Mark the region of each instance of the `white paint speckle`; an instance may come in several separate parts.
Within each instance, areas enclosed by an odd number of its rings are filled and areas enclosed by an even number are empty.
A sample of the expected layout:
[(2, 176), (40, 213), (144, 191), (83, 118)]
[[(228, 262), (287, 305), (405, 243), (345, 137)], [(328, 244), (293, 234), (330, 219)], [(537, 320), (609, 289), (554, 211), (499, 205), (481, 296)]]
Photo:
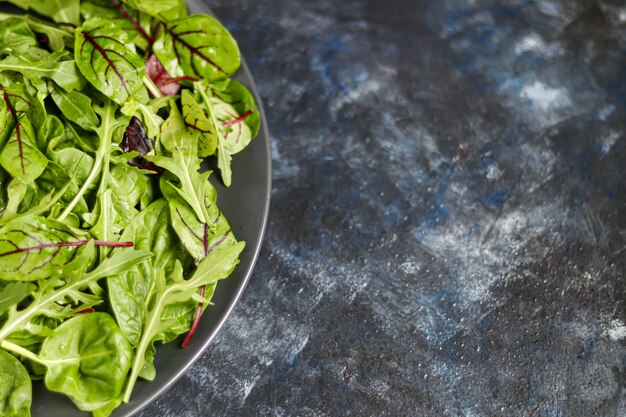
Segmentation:
[(606, 121), (610, 115), (611, 116), (613, 114), (615, 110), (615, 106), (611, 105), (607, 106), (606, 106), (599, 110), (598, 114), (599, 118), (603, 121)]
[(613, 341), (618, 341), (626, 339), (626, 325), (621, 321), (616, 319), (612, 321), (609, 327), (604, 333)]
[(400, 265), (400, 269), (406, 274), (407, 274), (411, 275), (416, 274), (420, 271), (421, 267), (419, 263), (411, 261), (407, 261), (409, 262), (405, 262)]
[(378, 94), (383, 87), (380, 81), (375, 79), (370, 79), (361, 83), (354, 89), (345, 95), (337, 96), (330, 105), (331, 114), (336, 114), (342, 110), (345, 105), (356, 103), (367, 98), (367, 97)]
[(488, 168), (487, 174), (486, 178), (492, 181), (495, 181), (501, 178), (503, 174), (503, 173), (500, 169), (497, 164), (491, 164)]
[(571, 102), (566, 91), (560, 89), (552, 88), (539, 81), (535, 81), (532, 85), (527, 85), (521, 90), (520, 97), (525, 98), (531, 101), (533, 105), (545, 111), (553, 107), (568, 106)]
[(622, 135), (622, 133), (621, 132), (611, 131), (608, 135), (601, 140), (601, 145), (602, 153), (604, 156), (608, 155), (613, 147), (617, 141)]
[(546, 45), (542, 38), (536, 34), (532, 34), (524, 37), (515, 47), (515, 53), (518, 55), (522, 54), (528, 51), (541, 51), (545, 49)]

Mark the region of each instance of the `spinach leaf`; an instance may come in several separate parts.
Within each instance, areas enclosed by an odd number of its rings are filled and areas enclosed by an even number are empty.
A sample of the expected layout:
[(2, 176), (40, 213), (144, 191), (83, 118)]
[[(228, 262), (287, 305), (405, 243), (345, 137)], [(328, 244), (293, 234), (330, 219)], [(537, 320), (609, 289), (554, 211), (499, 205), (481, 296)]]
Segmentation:
[(164, 29), (157, 39), (153, 47), (154, 52), (169, 74), (174, 77), (188, 76), (213, 82), (227, 79), (237, 71), (241, 62), (240, 53), (236, 42), (229, 32), (213, 17), (205, 15), (193, 15), (165, 23)]
[(127, 164), (115, 165), (111, 171), (110, 182), (110, 189), (112, 192), (112, 204), (116, 211), (119, 217), (119, 223), (122, 227), (126, 228), (139, 211), (136, 208), (147, 191), (147, 182), (146, 177), (143, 173)]
[(198, 295), (198, 289), (203, 286), (209, 285), (227, 277), (232, 272), (238, 261), (238, 257), (245, 245), (242, 241), (223, 250), (212, 252), (200, 262), (194, 274), (187, 281), (183, 277), (183, 269), (181, 264), (177, 262), (172, 277), (172, 282), (168, 284), (163, 270), (157, 272), (155, 284), (147, 299), (150, 307), (145, 317), (141, 339), (136, 351), (131, 373), (125, 390), (124, 401), (128, 403), (140, 371), (144, 368), (147, 350), (156, 340), (159, 335), (167, 331), (171, 324), (170, 320), (163, 320), (162, 314), (167, 306), (184, 302), (194, 299), (200, 302), (208, 301)]
[(113, 23), (101, 18), (94, 18), (85, 22), (82, 27), (77, 28), (76, 33), (75, 54), (77, 66), (88, 81), (95, 87), (118, 104), (123, 105), (127, 100), (134, 99), (140, 102), (147, 102), (148, 98), (147, 90), (144, 85), (145, 69), (143, 61), (136, 53), (135, 46), (129, 38), (127, 34)]
[(79, 8), (80, 0), (9, 0), (7, 1), (25, 10), (32, 10), (38, 13), (38, 14), (52, 18), (55, 22), (62, 23), (70, 23), (76, 25), (80, 24)]
[(45, 377), (46, 387), (52, 391), (68, 395), (82, 411), (91, 411), (101, 408), (120, 395), (124, 386), (131, 362), (132, 352), (130, 345), (114, 320), (108, 313), (96, 313), (80, 315), (67, 321), (53, 331), (52, 336), (44, 340), (41, 350), (40, 357), (48, 368)]
[(11, 307), (16, 305), (23, 300), (29, 295), (31, 287), (28, 283), (22, 282), (12, 282), (7, 284), (0, 288), (0, 316), (4, 313)]
[(75, 123), (81, 127), (88, 130), (92, 130), (96, 128), (99, 122), (97, 117), (92, 108), (92, 101), (88, 96), (79, 91), (72, 91), (68, 92), (63, 90), (64, 89), (53, 88), (51, 92), (51, 97), (59, 108), (64, 116), (69, 120)]
[(0, 349), (0, 414), (4, 417), (30, 417), (30, 408), (32, 400), (32, 386), (30, 376), (22, 364), (12, 355)]
[(137, 249), (151, 251), (154, 256), (137, 267), (122, 274), (108, 278), (109, 300), (118, 322), (124, 333), (134, 346), (138, 344), (142, 333), (144, 318), (148, 308), (147, 302), (151, 289), (155, 284), (155, 277), (156, 271), (163, 270), (169, 275), (173, 271), (175, 262), (181, 252), (180, 244), (173, 233), (170, 223), (168, 206), (165, 200), (159, 199), (137, 215), (125, 230), (121, 238), (123, 240), (134, 241)]

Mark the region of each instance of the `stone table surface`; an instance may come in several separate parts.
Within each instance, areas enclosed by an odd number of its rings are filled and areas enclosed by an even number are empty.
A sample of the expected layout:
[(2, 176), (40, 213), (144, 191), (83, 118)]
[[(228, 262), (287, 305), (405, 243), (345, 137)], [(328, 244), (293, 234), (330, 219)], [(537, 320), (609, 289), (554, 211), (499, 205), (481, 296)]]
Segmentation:
[(239, 306), (206, 354), (167, 394), (141, 413), (141, 417), (253, 416), (626, 416), (626, 215), (626, 4), (621, 0), (312, 0), (209, 0), (208, 4), (238, 39), (264, 98), (272, 136), (273, 169), (272, 207), (266, 241), (256, 270)]

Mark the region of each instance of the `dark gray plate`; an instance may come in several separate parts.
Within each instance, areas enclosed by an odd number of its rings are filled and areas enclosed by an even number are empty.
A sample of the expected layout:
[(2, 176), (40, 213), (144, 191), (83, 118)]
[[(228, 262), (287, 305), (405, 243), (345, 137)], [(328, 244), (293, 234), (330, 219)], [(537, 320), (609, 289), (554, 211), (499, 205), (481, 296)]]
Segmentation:
[[(228, 219), (238, 239), (245, 241), (247, 245), (239, 264), (232, 276), (219, 284), (213, 299), (214, 305), (207, 310), (191, 345), (186, 349), (179, 348), (179, 341), (158, 348), (155, 364), (157, 371), (157, 378), (151, 382), (140, 381), (135, 388), (131, 402), (122, 406), (113, 413), (112, 417), (130, 417), (154, 400), (166, 390), (187, 371), (206, 349), (229, 316), (248, 282), (260, 250), (268, 216), (271, 185), (271, 163), (268, 128), (258, 92), (248, 68), (245, 63), (236, 78), (250, 88), (255, 96), (261, 112), (262, 126), (259, 135), (245, 151), (235, 156), (233, 162), (233, 185), (227, 189), (217, 182), (213, 181), (218, 189), (218, 204)], [(71, 401), (63, 396), (47, 392), (41, 383), (35, 383), (34, 387), (32, 413), (33, 417), (85, 417), (89, 414), (78, 411)], [(187, 0), (191, 13), (211, 13), (206, 6), (195, 0)], [(10, 8), (0, 4), (0, 11), (6, 11)]]

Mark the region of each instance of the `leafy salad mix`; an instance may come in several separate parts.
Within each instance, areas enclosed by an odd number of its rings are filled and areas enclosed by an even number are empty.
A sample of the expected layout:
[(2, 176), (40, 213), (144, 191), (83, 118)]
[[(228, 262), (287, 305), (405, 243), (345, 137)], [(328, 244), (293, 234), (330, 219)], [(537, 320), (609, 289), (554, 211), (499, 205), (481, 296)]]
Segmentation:
[(215, 156), (221, 179), (227, 187), (232, 182), (231, 161), (258, 133), (261, 118), (250, 91), (231, 77), (241, 65), (236, 41), (220, 23), (208, 15), (188, 15), (184, 0), (8, 0), (29, 14), (0, 14), (0, 417), (29, 417), (32, 398), (32, 380), (42, 380), (49, 390), (68, 395), (77, 407), (98, 417), (107, 416), (123, 402), (128, 402), (138, 379), (154, 379), (155, 343), (168, 343), (187, 333), (182, 346), (187, 347), (218, 282), (232, 273), (245, 244), (238, 242), (216, 204), (216, 190), (208, 180), (210, 173), (199, 170), (202, 159)]

